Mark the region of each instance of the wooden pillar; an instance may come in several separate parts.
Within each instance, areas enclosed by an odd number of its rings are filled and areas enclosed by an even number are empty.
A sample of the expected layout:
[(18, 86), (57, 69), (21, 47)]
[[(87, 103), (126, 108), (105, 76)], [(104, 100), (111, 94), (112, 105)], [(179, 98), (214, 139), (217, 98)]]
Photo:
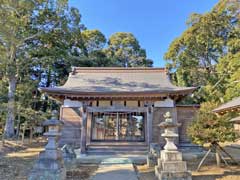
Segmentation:
[(149, 145), (152, 141), (153, 127), (152, 122), (153, 124), (153, 104), (152, 102), (148, 102), (147, 105), (147, 144)]
[[(177, 109), (174, 101), (174, 106), (171, 114), (173, 121), (173, 122), (178, 123), (177, 114)], [(176, 128), (175, 131), (178, 135), (178, 136), (175, 141), (175, 142), (178, 146), (179, 143), (180, 137), (179, 131), (179, 128)]]
[(81, 130), (80, 148), (80, 153), (82, 154), (86, 154), (86, 142), (87, 126), (87, 104), (83, 102), (82, 107), (80, 109), (82, 119)]

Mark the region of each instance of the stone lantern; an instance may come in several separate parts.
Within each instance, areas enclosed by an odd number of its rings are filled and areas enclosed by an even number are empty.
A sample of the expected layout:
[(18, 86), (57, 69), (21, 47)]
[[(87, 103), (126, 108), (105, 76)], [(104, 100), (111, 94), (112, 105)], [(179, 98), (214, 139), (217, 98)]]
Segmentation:
[(39, 158), (33, 168), (28, 177), (28, 180), (39, 180), (43, 179), (54, 180), (62, 180), (66, 179), (66, 169), (65, 169), (61, 151), (58, 147), (58, 142), (60, 135), (61, 137), (60, 129), (61, 131), (62, 122), (57, 119), (57, 111), (53, 111), (52, 114), (52, 118), (48, 120), (47, 120), (42, 124), (47, 127), (48, 127), (48, 131), (43, 135), (47, 137), (48, 141), (47, 145), (45, 146), (45, 150), (39, 154)]
[(190, 180), (192, 179), (191, 174), (191, 172), (187, 170), (187, 166), (185, 161), (182, 160), (182, 153), (178, 151), (177, 147), (174, 142), (174, 141), (178, 136), (178, 134), (174, 130), (182, 124), (176, 123), (174, 123), (169, 112), (168, 112), (164, 115), (165, 121), (159, 124), (159, 127), (164, 129), (164, 133), (160, 135), (165, 138), (166, 142), (166, 145), (164, 146), (164, 150), (161, 151), (160, 156), (158, 160), (158, 164), (155, 168), (155, 174), (159, 180)]
[(164, 133), (160, 135), (165, 138), (166, 142), (165, 146), (164, 147), (165, 150), (168, 151), (177, 151), (177, 147), (174, 142), (175, 139), (178, 138), (178, 134), (175, 132), (175, 128), (179, 127), (180, 126), (182, 125), (179, 123), (173, 123), (173, 121), (169, 112), (167, 112), (164, 116), (165, 120), (166, 121), (161, 123), (160, 122), (159, 127), (164, 129)]
[(51, 150), (58, 151), (58, 142), (60, 135), (61, 137), (60, 129), (61, 131), (62, 122), (57, 119), (57, 111), (54, 110), (52, 113), (52, 118), (48, 120), (46, 120), (43, 124), (43, 126), (48, 127), (48, 131), (45, 133), (44, 134), (48, 139), (48, 143), (45, 148), (47, 151), (47, 149)]

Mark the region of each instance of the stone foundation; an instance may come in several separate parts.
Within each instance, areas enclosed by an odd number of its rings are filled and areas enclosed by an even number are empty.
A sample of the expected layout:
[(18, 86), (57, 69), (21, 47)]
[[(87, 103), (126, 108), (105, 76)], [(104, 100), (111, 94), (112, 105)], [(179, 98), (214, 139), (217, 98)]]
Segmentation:
[(155, 173), (156, 177), (160, 180), (192, 180), (191, 173), (191, 172), (187, 170), (187, 166), (185, 161), (182, 161), (182, 153), (177, 151), (172, 151), (162, 150), (161, 153), (161, 158), (158, 159), (158, 166), (155, 167)]
[(64, 169), (60, 170), (50, 170), (52, 171), (46, 170), (39, 171), (35, 170), (37, 171), (33, 171), (32, 170), (31, 175), (29, 175), (28, 180), (65, 180), (66, 178), (66, 170)]
[[(160, 180), (192, 180), (191, 176), (191, 172), (175, 172), (163, 171), (159, 174), (160, 173), (155, 173), (156, 177)], [(159, 172), (159, 170), (156, 171)]]
[(39, 158), (33, 168), (28, 177), (28, 180), (40, 180), (44, 179), (49, 180), (65, 180), (66, 178), (66, 171), (61, 155), (61, 151), (59, 150), (53, 150), (53, 152), (50, 151), (52, 150), (47, 150), (49, 151), (44, 151), (39, 154)]

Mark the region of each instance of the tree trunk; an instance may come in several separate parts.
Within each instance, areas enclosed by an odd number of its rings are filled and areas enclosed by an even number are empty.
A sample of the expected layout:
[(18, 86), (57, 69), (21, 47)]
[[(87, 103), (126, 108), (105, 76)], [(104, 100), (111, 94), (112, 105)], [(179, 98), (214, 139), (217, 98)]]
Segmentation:
[(17, 118), (18, 116), (17, 120), (17, 124), (16, 135), (16, 141), (18, 144), (19, 137), (20, 131), (19, 133), (20, 129), (20, 113), (18, 112)]
[(15, 114), (14, 110), (15, 104), (15, 98), (16, 82), (16, 77), (9, 77), (8, 82), (9, 80), (8, 94), (8, 98), (7, 117), (5, 126), (4, 130), (4, 134), (6, 138), (10, 138), (14, 136), (14, 124)]
[(33, 128), (34, 127), (30, 126), (30, 131), (29, 144), (33, 143), (32, 142), (33, 136)]

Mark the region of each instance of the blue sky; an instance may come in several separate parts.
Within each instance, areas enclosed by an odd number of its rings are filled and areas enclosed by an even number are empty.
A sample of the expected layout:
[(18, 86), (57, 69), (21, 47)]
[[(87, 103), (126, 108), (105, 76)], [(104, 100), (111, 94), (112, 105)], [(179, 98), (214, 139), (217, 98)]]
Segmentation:
[(146, 49), (148, 58), (155, 60), (154, 61), (154, 67), (162, 67), (166, 64), (163, 58), (164, 54), (167, 50), (171, 42), (183, 32), (187, 27), (185, 23), (191, 13), (195, 12), (200, 13), (204, 13), (210, 11), (214, 5), (219, 1), (217, 0), (70, 0), (70, 6), (77, 7), (82, 15), (82, 23), (89, 29), (99, 29), (107, 38), (115, 32), (130, 32), (134, 34), (139, 41), (141, 46)]

